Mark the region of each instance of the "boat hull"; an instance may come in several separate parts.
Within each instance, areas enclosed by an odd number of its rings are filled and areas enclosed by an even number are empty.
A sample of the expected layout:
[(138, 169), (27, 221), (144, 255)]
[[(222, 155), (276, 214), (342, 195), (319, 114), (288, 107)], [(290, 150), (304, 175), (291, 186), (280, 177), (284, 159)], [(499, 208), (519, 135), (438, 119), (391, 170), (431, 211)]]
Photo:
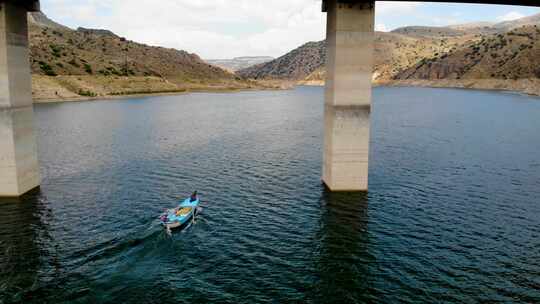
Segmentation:
[(189, 215), (189, 217), (188, 215), (184, 221), (177, 221), (164, 223), (165, 227), (169, 229), (182, 229), (186, 227), (192, 222), (193, 218), (193, 214)]
[(199, 199), (193, 202), (188, 198), (181, 203), (178, 207), (173, 209), (167, 210), (167, 212), (161, 216), (162, 224), (169, 230), (176, 229), (176, 230), (185, 228), (193, 221), (199, 207)]

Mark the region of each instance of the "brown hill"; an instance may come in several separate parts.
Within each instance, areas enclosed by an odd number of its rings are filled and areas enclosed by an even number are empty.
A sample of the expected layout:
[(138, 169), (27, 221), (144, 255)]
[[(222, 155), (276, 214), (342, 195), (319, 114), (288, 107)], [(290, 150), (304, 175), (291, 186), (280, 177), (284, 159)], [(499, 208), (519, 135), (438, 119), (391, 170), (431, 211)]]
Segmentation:
[(34, 13), (30, 19), (30, 55), (33, 74), (45, 75), (100, 75), (107, 76), (111, 75), (138, 76), (165, 76), (187, 80), (201, 80), (234, 79), (234, 75), (224, 70), (204, 62), (195, 54), (191, 54), (185, 51), (149, 46), (124, 39), (106, 30), (83, 29), (73, 30), (61, 26), (49, 27), (47, 23), (38, 23), (33, 21), (46, 19), (39, 13)]
[(419, 26), (408, 26), (393, 30), (391, 33), (400, 34), (409, 36), (414, 37), (439, 38), (448, 37), (455, 37), (464, 36), (468, 33), (463, 30), (450, 28), (451, 27), (441, 27)]
[(246, 78), (259, 79), (275, 79), (298, 80), (306, 77), (315, 70), (324, 64), (324, 62), (326, 55), (326, 48), (325, 41), (321, 41), (317, 42), (309, 42), (286, 54), (280, 57), (265, 63), (260, 64), (243, 69), (236, 72), (239, 75)]
[(486, 36), (479, 40), (465, 44), (459, 49), (421, 60), (416, 64), (402, 71), (392, 78), (397, 79), (509, 79), (540, 78), (540, 28), (533, 26), (529, 26), (505, 32), (507, 33)]
[(39, 100), (74, 99), (98, 96), (167, 92), (178, 92), (193, 89), (208, 89), (212, 90), (241, 89), (255, 87), (266, 88), (267, 85), (244, 80), (232, 73), (203, 61), (197, 55), (181, 50), (150, 46), (125, 39), (107, 30), (80, 28), (74, 30), (52, 21), (41, 13), (31, 13), (29, 17), (30, 60), (33, 77), (33, 87), (34, 99)]
[(540, 25), (540, 13), (533, 15), (514, 20), (497, 23), (492, 27), (500, 31), (507, 31), (526, 26), (529, 26)]
[[(389, 33), (377, 32), (375, 36), (375, 63), (374, 80), (391, 79), (394, 75), (416, 63), (423, 58), (430, 57), (436, 54), (447, 52), (458, 47), (466, 41), (472, 41), (476, 37), (469, 35), (464, 35), (457, 37), (434, 38), (417, 35), (410, 36), (396, 33)], [(272, 61), (241, 70), (236, 73), (243, 77), (258, 79), (273, 79), (304, 80), (310, 83), (324, 80), (325, 74), (324, 67), (326, 52), (325, 41), (308, 43)]]
[[(421, 27), (417, 26), (401, 28), (389, 33), (375, 33), (375, 63), (373, 77), (375, 82), (390, 84), (434, 85), (433, 80), (449, 80), (440, 84), (448, 86), (511, 89), (521, 90), (536, 94), (540, 89), (535, 87), (540, 81), (540, 61), (538, 28), (540, 28), (540, 14), (512, 21), (494, 24), (485, 23), (465, 24), (445, 28), (437, 27)], [(297, 80), (300, 84), (323, 84), (325, 79), (324, 54), (324, 41), (307, 44), (310, 48), (300, 47), (271, 62), (240, 71), (239, 74), (244, 77)], [(508, 79), (522, 79), (522, 83), (503, 82)], [(467, 81), (473, 79), (483, 79), (482, 83)], [(524, 28), (517, 26), (527, 24)], [(498, 80), (491, 82), (483, 80)]]
[(464, 31), (470, 34), (480, 34), (485, 35), (502, 33), (525, 26), (529, 26), (540, 25), (540, 14), (537, 14), (514, 20), (501, 22), (497, 23), (491, 22), (477, 22), (462, 24), (453, 25), (446, 27), (455, 30)]

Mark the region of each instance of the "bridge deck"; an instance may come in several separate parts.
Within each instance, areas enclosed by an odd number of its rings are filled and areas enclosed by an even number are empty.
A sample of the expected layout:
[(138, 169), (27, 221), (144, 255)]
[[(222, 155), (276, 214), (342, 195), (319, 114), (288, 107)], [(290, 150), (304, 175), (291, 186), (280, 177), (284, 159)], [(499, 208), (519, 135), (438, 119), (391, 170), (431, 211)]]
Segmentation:
[[(429, 1), (415, 1), (418, 2), (424, 2), (447, 3), (459, 3), (480, 4), (486, 4), (507, 5), (530, 6), (540, 7), (540, 1), (534, 0), (431, 0)], [(371, 2), (368, 0), (337, 0), (338, 2), (343, 3), (354, 3)], [(322, 10), (325, 12), (327, 11), (327, 7), (326, 2), (329, 0), (323, 0)], [(402, 2), (407, 0), (383, 0), (385, 1)]]
[(16, 5), (24, 7), (27, 11), (39, 11), (40, 9), (40, 4), (39, 0), (0, 0), (0, 3), (4, 3), (3, 2), (16, 4)]

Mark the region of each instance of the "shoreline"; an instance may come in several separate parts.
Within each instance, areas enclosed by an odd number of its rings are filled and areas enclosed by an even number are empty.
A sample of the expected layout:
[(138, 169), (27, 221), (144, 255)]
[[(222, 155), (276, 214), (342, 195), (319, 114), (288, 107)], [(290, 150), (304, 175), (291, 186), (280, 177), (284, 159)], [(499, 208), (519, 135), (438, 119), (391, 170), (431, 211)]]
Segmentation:
[[(74, 77), (69, 76), (61, 78), (59, 77), (54, 78), (41, 76), (33, 76), (32, 99), (34, 104), (56, 103), (67, 102), (78, 102), (115, 100), (131, 98), (141, 98), (155, 96), (170, 96), (194, 93), (230, 93), (248, 91), (283, 90), (294, 88), (294, 86), (286, 82), (255, 82), (244, 85), (236, 86), (233, 84), (199, 85), (180, 87), (165, 80), (146, 77), (147, 81), (142, 85), (136, 81), (140, 79), (127, 78), (123, 79), (123, 86), (119, 86), (114, 90), (97, 86), (93, 86), (87, 85), (92, 81), (101, 80), (96, 77), (84, 77), (80, 76)], [(83, 86), (77, 87), (65, 86), (66, 80), (71, 81), (74, 79), (86, 81)], [(167, 85), (167, 87), (145, 86), (148, 82), (148, 79), (153, 86), (158, 81)], [(92, 92), (87, 95), (74, 92)], [(60, 81), (64, 86), (56, 86)], [(130, 83), (131, 80), (135, 80), (134, 82)], [(49, 84), (53, 81), (53, 85)]]
[(135, 98), (139, 98), (163, 96), (174, 96), (195, 93), (213, 93), (217, 94), (224, 93), (234, 93), (246, 91), (261, 91), (284, 90), (291, 89), (289, 88), (240, 88), (236, 89), (195, 89), (173, 92), (138, 93), (132, 94), (122, 94), (94, 96), (91, 97), (87, 96), (59, 98), (33, 98), (33, 103), (36, 104), (57, 103), (68, 102), (83, 102), (98, 101), (117, 100)]
[[(502, 80), (485, 79), (477, 80), (418, 80), (413, 80), (381, 81), (373, 83), (373, 87), (416, 87), (443, 88), (508, 92), (523, 94), (536, 97), (540, 97), (540, 79)], [(98, 101), (117, 100), (135, 98), (141, 98), (159, 96), (173, 96), (194, 93), (233, 93), (247, 91), (261, 91), (288, 90), (300, 85), (311, 86), (324, 86), (324, 81), (301, 81), (294, 85), (287, 83), (287, 85), (270, 87), (262, 86), (258, 87), (234, 88), (193, 88), (174, 91), (150, 92), (146, 93), (122, 94), (108, 94), (96, 96), (77, 96), (46, 98), (33, 98), (33, 104)]]
[[(428, 80), (412, 79), (410, 80), (402, 80), (380, 81), (373, 82), (373, 87), (417, 87), (440, 88), (476, 90), (498, 91), (503, 92), (510, 92), (529, 95), (529, 96), (540, 97), (540, 79), (529, 79), (507, 80), (496, 79), (456, 80), (449, 80), (445, 79), (437, 80)], [(314, 80), (308, 81), (300, 81), (298, 84), (310, 86), (324, 86), (324, 81)]]
[(111, 100), (118, 100), (132, 98), (141, 98), (155, 96), (182, 95), (190, 92), (184, 91), (179, 91), (177, 92), (163, 92), (134, 94), (112, 95), (108, 95), (91, 97), (87, 96), (74, 97), (70, 97), (46, 98), (33, 98), (33, 103), (36, 104), (57, 103), (68, 102), (86, 102), (90, 101)]

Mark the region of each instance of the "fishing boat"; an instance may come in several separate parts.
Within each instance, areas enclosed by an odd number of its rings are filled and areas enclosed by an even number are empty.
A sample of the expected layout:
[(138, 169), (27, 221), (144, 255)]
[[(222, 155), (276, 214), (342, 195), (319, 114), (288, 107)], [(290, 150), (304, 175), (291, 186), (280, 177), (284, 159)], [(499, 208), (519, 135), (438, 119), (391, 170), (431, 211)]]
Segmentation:
[(160, 217), (161, 222), (166, 228), (169, 232), (173, 229), (179, 229), (184, 228), (190, 224), (194, 219), (199, 210), (199, 206), (200, 200), (197, 196), (195, 200), (188, 198), (181, 202), (178, 207), (166, 210)]

